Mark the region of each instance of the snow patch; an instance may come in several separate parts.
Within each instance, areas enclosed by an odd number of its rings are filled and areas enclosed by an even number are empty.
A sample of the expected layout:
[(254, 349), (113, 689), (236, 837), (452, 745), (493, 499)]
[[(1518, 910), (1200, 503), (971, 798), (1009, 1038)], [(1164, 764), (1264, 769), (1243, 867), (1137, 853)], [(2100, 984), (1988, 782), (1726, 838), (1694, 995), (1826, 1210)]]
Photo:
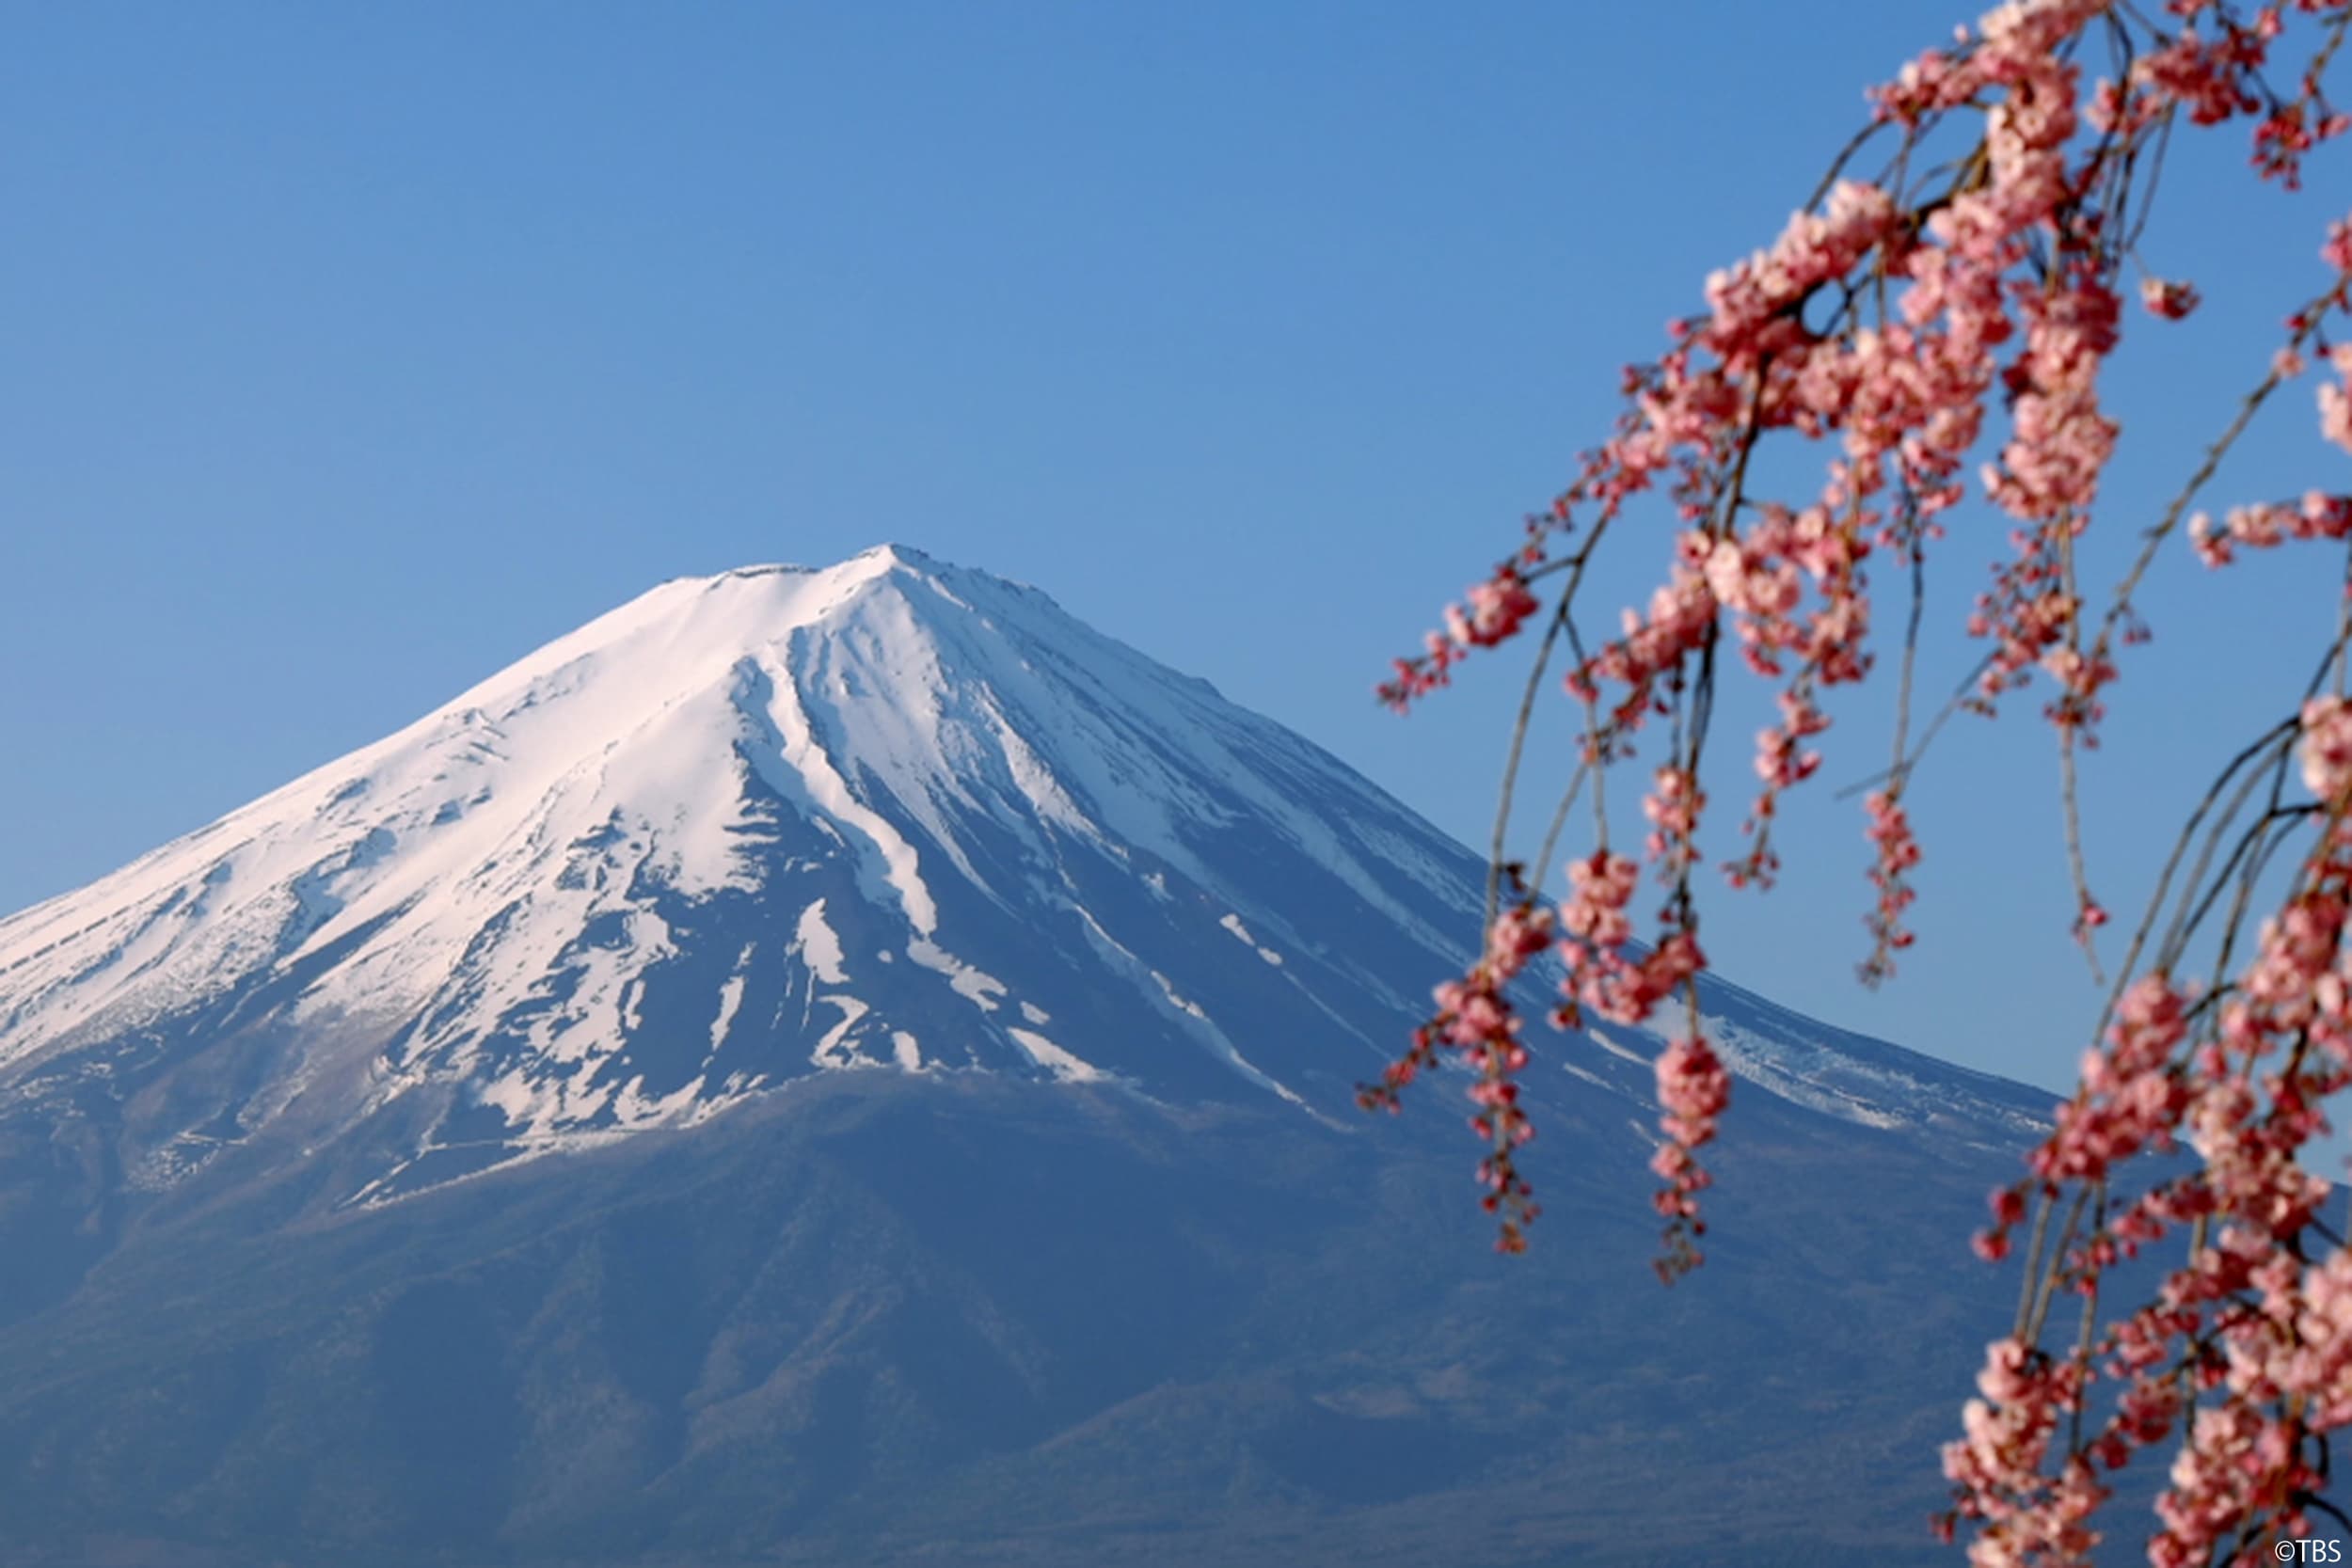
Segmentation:
[(811, 1053), (809, 1060), (819, 1069), (839, 1069), (870, 1065), (847, 1047), (847, 1038), (850, 1031), (871, 1009), (863, 1000), (847, 995), (828, 994), (817, 1000), (838, 1009), (842, 1016), (821, 1038)]
[(1107, 1075), (1041, 1034), (1015, 1026), (1007, 1028), (1006, 1032), (1038, 1065), (1050, 1070), (1057, 1079), (1063, 1082), (1095, 1082), (1104, 1080)]
[(843, 965), (844, 949), (839, 938), (825, 919), (825, 899), (820, 897), (805, 907), (799, 917), (792, 951), (797, 952), (818, 980), (830, 984), (847, 984), (849, 977)]
[(1571, 1075), (1597, 1087), (1612, 1093), (1616, 1093), (1616, 1086), (1590, 1070), (1567, 1062), (1561, 1062), (1562, 1069)]
[(1648, 1070), (1655, 1069), (1653, 1060), (1618, 1044), (1596, 1027), (1585, 1030), (1585, 1037), (1608, 1053)]
[(1281, 955), (1274, 950), (1259, 944), (1244, 924), (1238, 913), (1229, 912), (1219, 923), (1221, 927), (1254, 950), (1263, 960), (1272, 965), (1279, 966), (1283, 961)]
[(984, 1012), (993, 1012), (1009, 988), (997, 978), (964, 962), (929, 940), (917, 939), (909, 942), (906, 949), (908, 957), (919, 966), (946, 975), (952, 990)]
[(738, 973), (721, 984), (718, 1012), (710, 1026), (709, 1046), (714, 1053), (723, 1045), (740, 1006), (745, 985), (745, 976)]
[(734, 972), (721, 986), (718, 1013), (711, 1025), (709, 1035), (710, 1051), (714, 1054), (723, 1045), (740, 1007), (747, 977), (746, 974), (756, 944), (747, 942), (739, 954)]

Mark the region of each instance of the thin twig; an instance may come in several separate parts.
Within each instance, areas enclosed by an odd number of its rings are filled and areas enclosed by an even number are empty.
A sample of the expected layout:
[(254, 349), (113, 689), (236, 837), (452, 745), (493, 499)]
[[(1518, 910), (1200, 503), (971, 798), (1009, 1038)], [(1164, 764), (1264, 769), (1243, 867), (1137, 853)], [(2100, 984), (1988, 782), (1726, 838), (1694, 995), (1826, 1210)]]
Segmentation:
[(1843, 787), (1835, 793), (1833, 799), (1841, 800), (1852, 798), (1891, 779), (1899, 782), (1917, 768), (1937, 735), (1951, 717), (1965, 707), (1970, 694), (1978, 689), (1983, 675), (1993, 665), (1994, 655), (1988, 652), (1977, 663), (1958, 686), (1921, 735), (1919, 745), (1912, 754), (1894, 768), (1874, 773)]
[(1498, 911), (1499, 896), (1517, 783), (1535, 701), (1551, 656), (1573, 608), (1573, 584), (1563, 594), (1541, 638), (1530, 669), (1510, 736), (1492, 831), (1482, 931), (1492, 927)]
[[(2083, 847), (2076, 752), (2081, 724), (2089, 722), (2091, 715), (2079, 709), (2073, 695), (2061, 695), (2058, 708), (2063, 832), (2069, 869), (2076, 900), (2078, 939), (2095, 986), (2106, 983), (2097, 958), (2090, 913), (2095, 902), (2089, 885)], [(2062, 590), (2070, 603), (2078, 603), (2074, 565), (2074, 517), (2070, 514), (2059, 517), (2057, 528)], [(2069, 615), (2067, 626), (2068, 646), (2080, 668), (2080, 617)]]
[[(2095, 656), (2107, 652), (2113, 631), (2129, 606), (2131, 596), (2166, 539), (2170, 536), (2194, 499), (2217, 471), (2221, 462), (2282, 380), (2275, 364), (2241, 403), (2239, 410), (2224, 432), (2208, 447), (2199, 466), (2169, 500), (2158, 521), (2144, 531), (2142, 548), (2116, 588), (2094, 644)], [(2333, 288), (2314, 297), (2301, 311), (2287, 347), (2297, 352), (2317, 328), (2326, 306), (2337, 291)]]

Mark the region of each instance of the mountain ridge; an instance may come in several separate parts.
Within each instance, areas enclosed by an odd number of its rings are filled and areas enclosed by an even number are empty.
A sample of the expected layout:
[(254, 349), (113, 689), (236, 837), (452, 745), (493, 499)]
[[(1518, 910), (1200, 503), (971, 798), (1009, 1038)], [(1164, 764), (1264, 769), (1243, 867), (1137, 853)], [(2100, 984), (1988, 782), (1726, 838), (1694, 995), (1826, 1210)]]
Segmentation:
[[(1217, 927), (1321, 1015), (1318, 1027), (1359, 1054), (1311, 1099), (1327, 1115), (1391, 1044), (1297, 977), (1304, 962), (1407, 1015), (1473, 922), (1470, 857), (1335, 758), (1073, 620), (1044, 594), (886, 544), (826, 568), (767, 565), (671, 580), (543, 647), (389, 736), (322, 767), (88, 886), (0, 921), (0, 1082), (99, 1040), (212, 1008), (212, 1030), (277, 1019), (311, 1035), (390, 1034), (370, 1071), (362, 1114), (419, 1088), (457, 1084), (535, 1139), (701, 1118), (774, 1079), (777, 1063), (715, 1073), (750, 987), (755, 942), (707, 984), (703, 1072), (621, 1076), (598, 1065), (638, 1029), (651, 974), (678, 955), (672, 921), (726, 895), (769, 896), (794, 871), (834, 863), (805, 887), (779, 957), (803, 970), (800, 1021), (813, 1067), (926, 1066), (921, 1036), (849, 989), (849, 969), (906, 960), (971, 1006), (997, 1048), (968, 1059), (1062, 1078), (1125, 1077), (1148, 1085), (1168, 1064), (1104, 1066), (1052, 1036), (1051, 1011), (944, 943), (936, 879), (999, 915), (1067, 926), (1100, 964), (1122, 974), (1165, 1023), (1250, 1085), (1307, 1108), (1310, 1096), (1249, 1059), (1163, 953), (1145, 954), (1098, 917), (1107, 871), (1168, 906), (1171, 873)], [(1282, 851), (1297, 874), (1403, 932), (1422, 955), (1409, 990), (1393, 964), (1356, 962), (1234, 875), (1241, 855)], [(312, 1061), (303, 1071), (349, 1078), (348, 1062)], [(491, 1073), (485, 1042), (513, 1047)], [(870, 952), (844, 948), (844, 917)]]

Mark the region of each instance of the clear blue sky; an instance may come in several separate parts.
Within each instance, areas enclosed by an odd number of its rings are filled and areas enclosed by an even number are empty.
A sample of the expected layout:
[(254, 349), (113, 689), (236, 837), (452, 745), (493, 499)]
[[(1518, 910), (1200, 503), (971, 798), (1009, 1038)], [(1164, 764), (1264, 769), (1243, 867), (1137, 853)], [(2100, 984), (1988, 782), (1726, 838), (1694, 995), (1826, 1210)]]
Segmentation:
[[(1483, 842), (1509, 680), (1502, 665), (1409, 721), (1375, 710), (1370, 684), (1559, 484), (1612, 416), (1616, 366), (1649, 353), (1709, 269), (1770, 238), (1861, 114), (1859, 92), (1966, 14), (1947, 4), (1704, 1), (1687, 6), (961, 3), (932, 5), (7, 5), (0, 98), (0, 910), (60, 893), (420, 714), (493, 669), (663, 578), (764, 560), (830, 561), (888, 538), (1045, 586), (1075, 612), (1317, 738), (1457, 834)], [(1789, 829), (1817, 846), (1769, 900), (1720, 901), (1708, 935), (1721, 968), (1795, 1006), (1979, 1065), (2052, 1083), (2071, 1069), (2090, 995), (2063, 943), (2051, 747), (2035, 703), (1946, 751), (1920, 793), (1923, 948), (1887, 992), (1857, 990), (1864, 848), (1854, 810), (1817, 795)], [(2125, 360), (2117, 388), (2140, 480), (2118, 485), (2111, 532), (2146, 515), (2260, 368), (2287, 301), (2315, 281), (2317, 231), (2348, 187), (2334, 163), (2298, 202), (2251, 189), (2228, 145), (2178, 159), (2150, 260), (2207, 288), (2208, 309)], [(2182, 554), (2147, 599), (2163, 641), (2129, 668), (2111, 745), (2090, 772), (2100, 887), (2120, 909), (2145, 880), (2148, 836), (2177, 817), (2226, 746), (2210, 722), (2284, 709), (2274, 657), (2311, 640), (2288, 615), (2326, 615), (2329, 562), (2273, 562), (2210, 584)], [(2232, 494), (2337, 483), (2298, 389), (2280, 429), (2224, 476)], [(2000, 532), (1976, 514), (1942, 558), (1931, 610), (1952, 626)], [(1845, 705), (1834, 782), (1881, 766), (1883, 708)], [(1631, 563), (1598, 587), (1611, 610), (1640, 587)]]

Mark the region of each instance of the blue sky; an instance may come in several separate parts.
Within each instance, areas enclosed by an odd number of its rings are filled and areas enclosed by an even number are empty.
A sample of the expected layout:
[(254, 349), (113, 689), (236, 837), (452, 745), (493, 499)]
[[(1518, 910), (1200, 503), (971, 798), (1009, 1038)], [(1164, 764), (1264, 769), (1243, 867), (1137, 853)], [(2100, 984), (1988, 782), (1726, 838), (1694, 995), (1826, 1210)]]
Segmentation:
[[(1608, 426), (1618, 364), (1648, 354), (1710, 268), (1770, 239), (1862, 113), (1859, 92), (1964, 15), (1943, 4), (1700, 3), (1675, 9), (1524, 5), (1056, 5), (13, 6), (0, 76), (0, 910), (60, 893), (420, 714), (528, 649), (667, 577), (768, 560), (828, 562), (886, 538), (1042, 585), (1081, 616), (1315, 737), (1453, 832), (1483, 843), (1515, 665), (1499, 662), (1408, 721), (1377, 711), (1369, 687)], [(1855, 809), (1816, 791), (1788, 831), (1814, 847), (1770, 898), (1718, 899), (1707, 940), (1724, 972), (1804, 1010), (1980, 1066), (2050, 1083), (2070, 1071), (2093, 1000), (2063, 936), (2052, 747), (2033, 703), (1954, 736), (1919, 789), (1923, 946), (1890, 990), (1858, 990), (1865, 851)], [(2146, 597), (2160, 641), (2128, 667), (2111, 742), (2089, 771), (2095, 879), (2119, 911), (2233, 736), (2284, 706), (2328, 611), (2332, 562), (2270, 560), (2211, 581), (2180, 551)], [(2209, 307), (2177, 328), (2138, 320), (2113, 392), (2128, 431), (2108, 546), (2152, 512), (2259, 371), (2347, 186), (2330, 163), (2299, 200), (2251, 186), (2236, 133), (2176, 158), (2150, 261), (2207, 290)], [(2336, 484), (2302, 389), (2222, 481), (2224, 497)], [(1980, 512), (1963, 520), (1931, 583), (1931, 615), (1954, 627), (2001, 533)], [(1830, 781), (1882, 766), (1884, 704), (1844, 705)], [(1605, 619), (1662, 556), (1662, 526), (1596, 589)], [(1952, 645), (1930, 672), (1947, 681), (1974, 653)]]

